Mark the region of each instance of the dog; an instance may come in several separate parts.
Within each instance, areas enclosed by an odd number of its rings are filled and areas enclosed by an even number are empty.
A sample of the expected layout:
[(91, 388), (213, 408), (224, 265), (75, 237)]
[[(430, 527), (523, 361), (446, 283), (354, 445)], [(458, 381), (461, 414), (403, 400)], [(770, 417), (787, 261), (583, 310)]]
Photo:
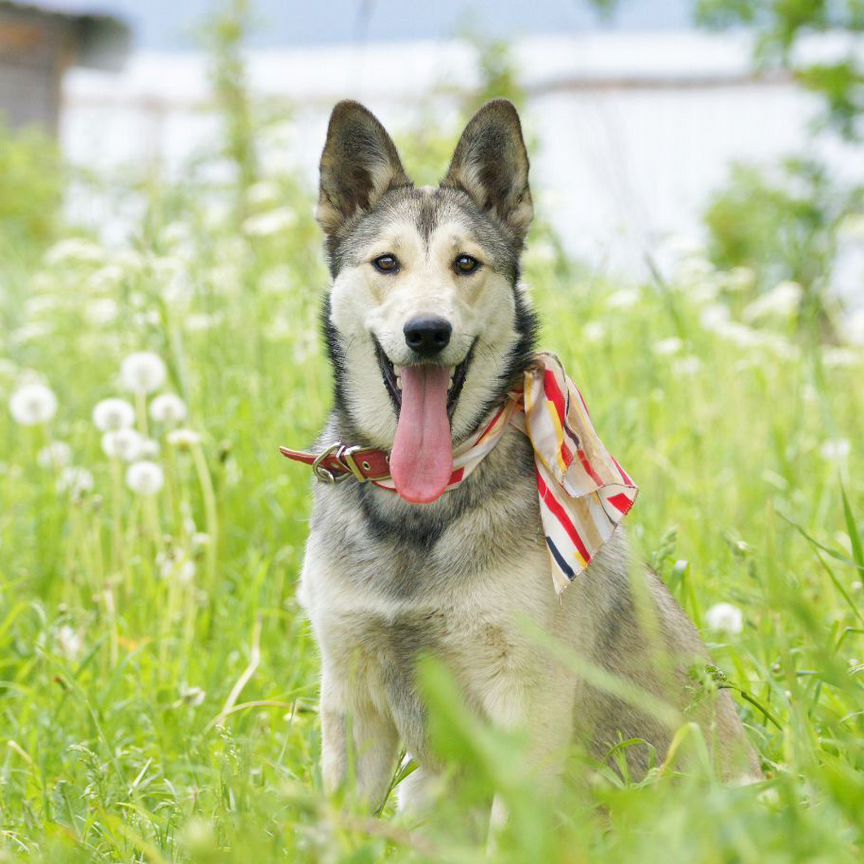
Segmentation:
[[(323, 304), (323, 330), (334, 377), (334, 408), (314, 453), (292, 457), (313, 461), (318, 479), (298, 598), (308, 614), (321, 654), (322, 777), (326, 791), (335, 792), (353, 775), (361, 799), (374, 810), (386, 795), (403, 746), (421, 766), (398, 786), (400, 809), (417, 812), (431, 805), (440, 767), (428, 742), (427, 711), (415, 676), (419, 657), (430, 654), (447, 664), (471, 711), (501, 728), (528, 730), (531, 762), (540, 777), (554, 785), (571, 742), (577, 741), (600, 760), (620, 742), (640, 738), (647, 744), (625, 748), (629, 770), (638, 777), (667, 752), (676, 728), (619, 689), (579, 673), (580, 663), (700, 723), (723, 776), (759, 776), (759, 767), (730, 696), (723, 688), (694, 703), (693, 666), (707, 668), (707, 652), (694, 626), (659, 579), (643, 569), (633, 578), (624, 528), (618, 528), (584, 571), (559, 596), (550, 578), (550, 558), (541, 525), (532, 445), (524, 432), (511, 425), (468, 478), (447, 492), (453, 453), (490, 419), (532, 364), (538, 323), (520, 278), (520, 255), (533, 214), (528, 159), (517, 110), (505, 99), (481, 107), (465, 128), (441, 185), (417, 189), (407, 176), (393, 141), (376, 117), (355, 101), (340, 102), (332, 112), (320, 165), (320, 193), (316, 216), (324, 232), (332, 286)], [(525, 623), (562, 645), (575, 662), (550, 655)], [(396, 490), (369, 481), (375, 453), (392, 481)]]

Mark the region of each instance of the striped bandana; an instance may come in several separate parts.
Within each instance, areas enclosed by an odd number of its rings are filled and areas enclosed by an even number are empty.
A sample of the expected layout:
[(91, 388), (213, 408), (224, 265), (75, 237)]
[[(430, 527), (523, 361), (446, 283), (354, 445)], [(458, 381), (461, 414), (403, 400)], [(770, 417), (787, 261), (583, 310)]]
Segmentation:
[[(635, 502), (639, 488), (607, 450), (593, 427), (586, 404), (579, 390), (565, 372), (559, 359), (551, 353), (539, 353), (525, 374), (523, 390), (511, 392), (503, 407), (488, 425), (454, 451), (454, 471), (447, 489), (453, 489), (462, 483), (497, 444), (510, 423), (526, 434), (533, 446), (542, 525), (551, 560), (554, 586), (559, 594), (587, 567)], [(395, 491), (396, 487), (390, 477), (372, 481), (380, 487)]]

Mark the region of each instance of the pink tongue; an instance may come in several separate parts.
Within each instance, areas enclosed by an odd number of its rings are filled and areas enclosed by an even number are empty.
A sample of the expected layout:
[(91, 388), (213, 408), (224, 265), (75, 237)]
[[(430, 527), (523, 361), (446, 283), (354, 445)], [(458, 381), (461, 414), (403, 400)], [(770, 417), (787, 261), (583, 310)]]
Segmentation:
[(402, 402), (390, 460), (390, 469), (398, 494), (407, 502), (417, 504), (434, 502), (444, 493), (453, 471), (452, 439), (447, 407), (449, 368), (428, 365), (402, 368)]

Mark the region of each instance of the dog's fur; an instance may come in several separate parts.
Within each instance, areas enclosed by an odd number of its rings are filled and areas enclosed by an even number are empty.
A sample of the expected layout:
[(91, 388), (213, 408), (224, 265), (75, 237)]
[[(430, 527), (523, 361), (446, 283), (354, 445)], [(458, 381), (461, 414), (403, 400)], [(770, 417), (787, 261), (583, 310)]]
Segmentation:
[[(631, 583), (626, 540), (621, 529), (560, 599), (555, 593), (541, 527), (531, 444), (513, 427), (466, 481), (431, 505), (413, 505), (369, 483), (318, 484), (300, 592), (322, 654), (323, 779), (329, 791), (345, 783), (353, 758), (360, 794), (374, 807), (387, 790), (401, 742), (424, 767), (400, 786), (400, 803), (408, 808), (422, 804), (437, 766), (428, 745), (425, 708), (414, 679), (417, 659), (428, 652), (446, 662), (472, 711), (500, 726), (527, 728), (538, 773), (555, 776), (574, 737), (600, 758), (621, 739), (642, 738), (664, 755), (674, 730), (594, 679), (594, 687), (573, 671), (581, 660), (684, 712), (694, 699), (690, 667), (707, 663), (706, 651), (694, 627), (659, 580), (647, 573)], [(391, 449), (399, 407), (384, 383), (378, 350), (397, 366), (417, 362), (402, 333), (410, 318), (432, 314), (448, 319), (454, 333), (439, 362), (456, 367), (471, 353), (467, 376), (451, 417), (454, 446), (468, 437), (520, 378), (534, 350), (536, 321), (519, 279), (519, 258), (532, 214), (527, 157), (517, 113), (510, 103), (499, 99), (479, 110), (462, 135), (446, 177), (438, 188), (415, 188), (406, 175), (392, 141), (377, 119), (358, 103), (342, 102), (334, 108), (321, 161), (319, 221), (324, 230), (333, 286), (325, 303), (323, 325), (335, 377), (335, 406), (320, 443), (340, 442)], [(686, 715), (701, 722), (724, 775), (759, 774), (732, 701), (724, 690)], [(524, 627), (525, 620), (571, 650), (574, 664), (555, 660)], [(638, 745), (626, 751), (632, 771), (646, 770), (650, 748)], [(473, 255), (482, 266), (472, 275), (457, 274), (452, 263), (461, 254)], [(399, 258), (399, 272), (379, 273), (371, 263), (385, 253)]]

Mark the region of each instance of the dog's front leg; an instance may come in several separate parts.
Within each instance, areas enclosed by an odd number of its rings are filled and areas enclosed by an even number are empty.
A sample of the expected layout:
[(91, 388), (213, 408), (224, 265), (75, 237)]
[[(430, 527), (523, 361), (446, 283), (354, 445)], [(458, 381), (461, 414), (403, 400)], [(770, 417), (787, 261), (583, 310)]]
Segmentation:
[(398, 748), (398, 734), (391, 720), (376, 709), (370, 700), (354, 690), (349, 692), (347, 686), (325, 670), (322, 680), (321, 701), (322, 755), (322, 776), (325, 792), (332, 795), (353, 781), (350, 792), (354, 792), (362, 805), (374, 811), (382, 804), (394, 772)]
[[(526, 767), (539, 787), (540, 794), (549, 796), (554, 792), (563, 769), (573, 730), (573, 708), (575, 696), (575, 681), (571, 676), (561, 673), (538, 679), (527, 686), (525, 680), (517, 680), (509, 676), (502, 677), (495, 688), (488, 693), (485, 709), (493, 722), (501, 728), (525, 730), (529, 738)], [(490, 841), (494, 844), (495, 835), (505, 826), (509, 818), (509, 811), (501, 795), (495, 794), (490, 817)]]

